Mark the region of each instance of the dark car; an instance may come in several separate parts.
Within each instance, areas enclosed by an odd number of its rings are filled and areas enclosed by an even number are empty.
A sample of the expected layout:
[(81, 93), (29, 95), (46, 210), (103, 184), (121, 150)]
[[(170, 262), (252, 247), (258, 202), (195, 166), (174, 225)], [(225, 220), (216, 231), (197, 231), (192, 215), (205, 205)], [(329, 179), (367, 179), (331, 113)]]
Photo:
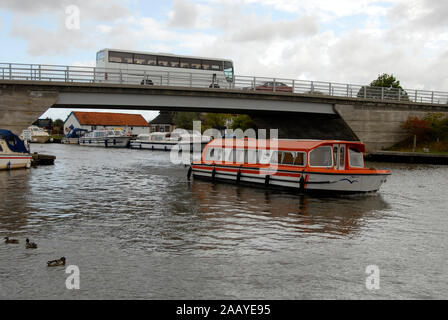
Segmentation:
[[(293, 88), (285, 84), (285, 83), (275, 81), (275, 91), (284, 92), (293, 92)], [(269, 81), (267, 82), (266, 82), (262, 85), (256, 86), (256, 90), (270, 91), (274, 91), (274, 83), (273, 81)]]

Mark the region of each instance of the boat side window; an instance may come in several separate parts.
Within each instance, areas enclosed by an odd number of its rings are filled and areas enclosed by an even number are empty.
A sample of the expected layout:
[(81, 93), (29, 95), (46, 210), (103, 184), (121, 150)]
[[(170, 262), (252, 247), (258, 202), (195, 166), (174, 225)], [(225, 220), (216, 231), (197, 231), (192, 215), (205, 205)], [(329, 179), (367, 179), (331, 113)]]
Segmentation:
[(272, 151), (271, 161), (269, 162), (276, 164), (278, 164), (282, 162), (282, 158), (283, 152), (275, 151), (273, 153)]
[(337, 167), (338, 163), (338, 158), (337, 160), (338, 152), (338, 148), (339, 147), (335, 146), (333, 148), (333, 162), (336, 167)]
[(219, 161), (223, 161), (223, 158), (224, 154), (223, 149), (216, 149), (215, 154), (215, 160)]
[(235, 152), (234, 154), (234, 149), (230, 148), (226, 148), (225, 150), (224, 148), (224, 161), (229, 162), (234, 162), (234, 158)]
[(351, 148), (349, 148), (349, 161), (350, 167), (357, 167), (362, 168), (364, 167), (363, 156), (361, 152), (355, 149)]
[(306, 157), (304, 152), (297, 152), (296, 156), (294, 160), (294, 165), (303, 166), (305, 166), (306, 161)]
[(209, 160), (213, 160), (214, 158), (215, 153), (215, 149), (214, 148), (210, 148), (208, 151), (206, 159)]
[(271, 155), (271, 151), (269, 150), (262, 149), (258, 151), (258, 155), (259, 161), (261, 164), (266, 164), (270, 162)]
[(345, 145), (342, 145), (340, 148), (340, 168), (344, 169), (345, 167)]
[(294, 163), (294, 157), (292, 153), (293, 152), (283, 152), (283, 155), (282, 164), (291, 165), (295, 164)]
[(333, 165), (332, 160), (332, 148), (329, 146), (322, 146), (312, 150), (309, 154), (309, 160), (310, 166), (315, 167), (330, 167)]
[(0, 152), (3, 152), (3, 149), (1, 145), (0, 146)]
[(222, 149), (216, 148), (212, 148), (208, 150), (208, 155), (206, 158), (207, 160), (222, 161), (223, 155), (224, 153)]
[(248, 161), (247, 163), (253, 164), (258, 163), (257, 155), (257, 151), (255, 150), (249, 150), (247, 151), (248, 157)]
[(236, 153), (236, 157), (235, 162), (244, 163), (245, 159), (245, 150), (239, 149), (235, 149)]

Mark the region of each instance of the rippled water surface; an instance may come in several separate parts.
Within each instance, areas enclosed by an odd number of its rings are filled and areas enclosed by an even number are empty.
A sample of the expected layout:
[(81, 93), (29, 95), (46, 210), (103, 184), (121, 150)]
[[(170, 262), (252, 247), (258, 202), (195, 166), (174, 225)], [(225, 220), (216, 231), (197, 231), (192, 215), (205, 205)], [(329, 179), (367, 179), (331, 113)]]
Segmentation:
[[(169, 163), (169, 153), (140, 150), (117, 150), (53, 144), (33, 145), (31, 150), (57, 155), (56, 165), (8, 172), (0, 170), (0, 237), (8, 236), (20, 239), (20, 245), (0, 243), (0, 298), (39, 299), (264, 299), (383, 299), (448, 298), (448, 168), (443, 166), (391, 164), (373, 163), (378, 168), (390, 168), (393, 174), (377, 194), (345, 197), (312, 197), (232, 185), (198, 181), (186, 182), (187, 168)], [(68, 265), (78, 265), (80, 270), (80, 290), (67, 290), (65, 268), (46, 268), (46, 261), (66, 256)], [(380, 290), (366, 290), (367, 265), (377, 265), (380, 270)], [(26, 236), (39, 244), (37, 250), (24, 250)]]

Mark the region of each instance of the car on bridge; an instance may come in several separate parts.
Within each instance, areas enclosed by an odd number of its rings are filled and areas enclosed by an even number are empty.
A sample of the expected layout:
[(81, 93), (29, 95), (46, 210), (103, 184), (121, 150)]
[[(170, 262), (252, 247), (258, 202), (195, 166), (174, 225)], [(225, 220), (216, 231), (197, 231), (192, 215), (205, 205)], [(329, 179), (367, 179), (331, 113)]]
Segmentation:
[(255, 87), (255, 90), (270, 91), (274, 91), (274, 87), (275, 89), (275, 91), (286, 92), (293, 92), (293, 88), (289, 86), (282, 82), (272, 81), (268, 81), (263, 84)]

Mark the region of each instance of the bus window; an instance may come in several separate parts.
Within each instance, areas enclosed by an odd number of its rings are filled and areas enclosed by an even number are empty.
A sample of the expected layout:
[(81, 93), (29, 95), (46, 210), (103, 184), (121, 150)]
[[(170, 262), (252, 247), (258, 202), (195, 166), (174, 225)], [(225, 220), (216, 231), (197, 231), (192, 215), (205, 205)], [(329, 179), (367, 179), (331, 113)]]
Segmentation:
[(200, 59), (182, 58), (180, 60), (180, 64), (181, 68), (202, 69), (201, 68), (201, 61)]
[(109, 62), (126, 63), (133, 63), (133, 55), (132, 53), (128, 53), (111, 51), (109, 53)]
[(156, 56), (140, 54), (135, 54), (134, 57), (134, 64), (147, 65), (155, 65), (156, 63)]
[(179, 58), (175, 57), (166, 57), (166, 58), (168, 62), (168, 66), (170, 67), (174, 67), (178, 68), (180, 64), (179, 63)]
[(135, 54), (134, 57), (134, 63), (136, 64), (145, 65), (147, 64), (146, 55)]
[(104, 62), (105, 54), (104, 49), (103, 51), (99, 51), (97, 54), (97, 58), (96, 61), (99, 62)]
[(189, 60), (191, 59), (181, 58), (180, 59), (180, 67), (183, 68), (190, 68), (190, 64)]
[(157, 60), (157, 64), (158, 66), (162, 66), (167, 67), (169, 65), (169, 61), (168, 57), (158, 56)]
[(206, 70), (210, 70), (221, 71), (222, 69), (222, 65), (221, 67), (220, 62), (209, 60), (202, 60), (202, 69)]
[(224, 61), (224, 73), (226, 78), (228, 82), (232, 82), (233, 80), (233, 66), (232, 62), (228, 61)]

